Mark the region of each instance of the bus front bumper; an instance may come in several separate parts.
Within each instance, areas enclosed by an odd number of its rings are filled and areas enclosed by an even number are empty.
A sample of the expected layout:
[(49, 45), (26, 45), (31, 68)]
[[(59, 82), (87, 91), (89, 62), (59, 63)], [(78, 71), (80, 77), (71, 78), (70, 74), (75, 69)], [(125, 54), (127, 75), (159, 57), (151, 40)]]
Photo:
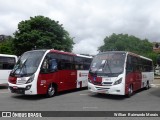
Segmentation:
[(109, 86), (98, 86), (93, 84), (89, 82), (88, 83), (88, 89), (90, 92), (97, 93), (109, 94), (116, 95), (125, 95), (124, 88), (123, 90), (123, 85), (122, 84)]
[(9, 87), (8, 88), (11, 93), (23, 94), (28, 95), (36, 95), (37, 94), (35, 90), (33, 88), (32, 84), (24, 84), (20, 85), (9, 83), (8, 82)]

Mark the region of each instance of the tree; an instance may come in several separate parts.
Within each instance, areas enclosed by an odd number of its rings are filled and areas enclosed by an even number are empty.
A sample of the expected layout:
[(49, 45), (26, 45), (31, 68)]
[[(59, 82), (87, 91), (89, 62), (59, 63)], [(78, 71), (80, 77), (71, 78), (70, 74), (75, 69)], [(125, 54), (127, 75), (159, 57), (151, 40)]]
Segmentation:
[(160, 53), (157, 57), (157, 64), (160, 65)]
[(100, 46), (99, 49), (101, 52), (104, 51), (110, 51), (114, 50), (121, 51), (128, 51), (141, 54), (145, 54), (147, 51), (147, 53), (151, 51), (152, 51), (152, 47), (153, 47), (152, 43), (151, 43), (146, 39), (142, 40), (134, 36), (130, 36), (127, 34), (121, 34), (115, 35), (117, 34), (113, 34), (110, 36), (105, 38), (104, 41), (104, 45)]
[(12, 37), (8, 37), (8, 38), (4, 40), (4, 41), (0, 43), (0, 54), (14, 54), (13, 43), (13, 38)]
[(150, 58), (153, 59), (153, 60), (156, 65), (156, 60), (157, 54), (153, 52), (153, 44), (151, 43), (146, 39), (143, 40), (134, 36), (130, 36), (127, 34), (118, 34), (118, 35), (113, 33), (112, 35), (108, 37), (108, 35), (104, 40), (104, 45), (101, 46), (97, 49), (101, 52), (108, 51), (128, 51), (136, 53)]
[(34, 49), (34, 48), (41, 49), (51, 49), (53, 48), (58, 50), (71, 51), (74, 43), (68, 32), (60, 25), (58, 21), (51, 20), (50, 18), (42, 16), (37, 16), (33, 17), (30, 17), (30, 20), (21, 21), (18, 25), (18, 30), (14, 33), (15, 37), (15, 38), (13, 42), (14, 48), (17, 55), (21, 55), (23, 52)]
[(159, 48), (159, 44), (157, 42), (155, 45), (155, 48)]

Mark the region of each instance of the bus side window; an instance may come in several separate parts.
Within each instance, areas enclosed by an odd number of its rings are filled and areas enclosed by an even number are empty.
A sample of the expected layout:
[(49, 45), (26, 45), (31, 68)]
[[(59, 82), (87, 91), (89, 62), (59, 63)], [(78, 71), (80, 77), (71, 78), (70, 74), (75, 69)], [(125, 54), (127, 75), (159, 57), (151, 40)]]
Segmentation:
[(75, 69), (78, 70), (83, 70), (84, 69), (84, 65), (83, 58), (76, 56), (74, 57)]
[(2, 69), (3, 68), (3, 64), (0, 63), (0, 69)]
[(77, 65), (75, 65), (75, 69), (78, 70), (79, 68), (79, 66)]
[(131, 56), (129, 56), (127, 57), (126, 70), (126, 74), (131, 73), (129, 72), (133, 72), (133, 68), (134, 64), (133, 66), (131, 59)]
[(89, 70), (90, 64), (92, 60), (88, 58), (85, 58), (84, 61), (84, 70)]
[(82, 64), (81, 66), (80, 64), (80, 69), (83, 70), (84, 69)]
[(9, 70), (13, 69), (15, 62), (15, 58), (11, 57), (0, 57), (0, 69)]
[(41, 70), (42, 73), (44, 73), (48, 72), (49, 64), (47, 59), (45, 58), (42, 65)]
[(127, 65), (126, 70), (132, 72), (130, 71), (134, 71), (133, 70), (132, 64), (127, 63)]
[(55, 59), (49, 59), (45, 58), (42, 65), (41, 70), (42, 73), (48, 73), (57, 71), (58, 63), (57, 65), (57, 60)]
[(61, 54), (63, 55), (60, 55), (59, 63), (57, 64), (59, 64), (58, 68), (61, 70), (72, 70), (73, 68), (73, 64), (74, 66), (73, 61), (73, 56), (65, 55)]
[(49, 72), (53, 72), (57, 71), (57, 65), (58, 67), (56, 59), (52, 59), (50, 60), (49, 61)]

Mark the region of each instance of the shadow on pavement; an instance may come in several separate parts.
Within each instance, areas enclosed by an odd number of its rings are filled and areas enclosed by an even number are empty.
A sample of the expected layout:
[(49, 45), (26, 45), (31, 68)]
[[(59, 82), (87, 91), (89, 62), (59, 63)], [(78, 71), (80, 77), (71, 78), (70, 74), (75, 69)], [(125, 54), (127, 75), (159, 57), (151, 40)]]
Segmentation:
[(8, 89), (8, 85), (3, 85), (5, 86), (0, 86), (0, 90), (3, 89)]
[(128, 98), (127, 96), (123, 95), (113, 95), (107, 94), (95, 93), (91, 93), (90, 96), (93, 97), (107, 99), (118, 100), (122, 100), (131, 98), (138, 93), (145, 91), (145, 89), (141, 89), (136, 91), (135, 91), (132, 96)]
[(70, 90), (60, 92), (55, 96), (58, 96), (70, 93), (78, 92), (83, 90), (87, 90), (87, 87), (83, 88), (81, 88)]
[[(43, 95), (22, 95), (18, 94), (20, 95), (16, 94), (10, 97), (12, 97), (12, 98), (26, 100), (38, 100), (45, 99), (47, 98)], [(13, 94), (14, 94), (14, 93), (13, 92)]]
[(160, 88), (156, 88), (150, 92), (150, 94), (155, 96), (160, 97)]
[(93, 93), (89, 95), (92, 97), (99, 98), (103, 99), (101, 98), (106, 99), (119, 100), (127, 99), (126, 98), (126, 96), (119, 95), (115, 95), (103, 94), (99, 93), (95, 94), (97, 93)]
[[(36, 100), (47, 99), (51, 99), (49, 98), (47, 98), (46, 95), (27, 95), (17, 94), (11, 93), (14, 95), (10, 96), (13, 98), (25, 100)], [(88, 88), (82, 88), (80, 89), (70, 90), (62, 92), (59, 92), (56, 96), (52, 97), (51, 98), (52, 98), (66, 94), (71, 93), (77, 92), (82, 90), (86, 90)]]

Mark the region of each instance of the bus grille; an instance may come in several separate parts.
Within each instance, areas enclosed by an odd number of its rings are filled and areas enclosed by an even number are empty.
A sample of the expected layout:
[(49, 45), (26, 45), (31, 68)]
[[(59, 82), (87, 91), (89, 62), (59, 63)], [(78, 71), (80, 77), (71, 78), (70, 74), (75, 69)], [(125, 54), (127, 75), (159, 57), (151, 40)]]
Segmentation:
[(96, 87), (97, 90), (107, 90), (111, 88), (106, 88), (100, 87)]
[(107, 86), (112, 86), (112, 82), (103, 82), (102, 85)]

